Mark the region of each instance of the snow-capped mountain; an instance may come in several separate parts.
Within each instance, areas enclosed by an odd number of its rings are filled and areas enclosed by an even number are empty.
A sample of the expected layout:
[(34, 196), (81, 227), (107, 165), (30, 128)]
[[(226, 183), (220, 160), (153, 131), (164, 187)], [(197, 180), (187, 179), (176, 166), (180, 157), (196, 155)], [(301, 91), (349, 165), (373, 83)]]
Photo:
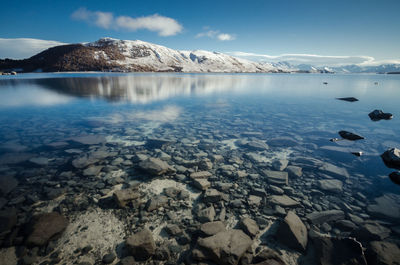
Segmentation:
[(130, 72), (174, 72), (246, 72), (250, 73), (254, 72), (286, 72), (286, 70), (268, 63), (260, 63), (234, 57), (226, 54), (199, 50), (191, 51), (181, 51), (175, 50), (162, 46), (138, 40), (131, 41), (108, 38), (103, 38), (94, 42), (56, 46), (48, 49), (28, 59), (22, 60), (0, 60), (0, 69), (19, 69), (24, 72), (41, 71), (45, 72), (62, 71), (107, 71)]

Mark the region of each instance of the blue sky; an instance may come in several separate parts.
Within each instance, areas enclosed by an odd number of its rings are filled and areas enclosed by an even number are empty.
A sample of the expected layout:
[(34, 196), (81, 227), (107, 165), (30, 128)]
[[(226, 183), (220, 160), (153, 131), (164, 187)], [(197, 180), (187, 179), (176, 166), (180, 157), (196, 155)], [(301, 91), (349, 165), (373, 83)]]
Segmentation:
[[(396, 0), (372, 1), (368, 0), (326, 1), (289, 0), (209, 1), (142, 1), (131, 0), (127, 1), (23, 1), (14, 0), (2, 5), (0, 12), (0, 58), (24, 56), (29, 52), (29, 41), (19, 44), (15, 38), (27, 38), (58, 41), (64, 43), (88, 42), (107, 36), (122, 39), (139, 39), (173, 48), (190, 50), (199, 49), (226, 52), (236, 55), (246, 56), (253, 59), (278, 60), (303, 55), (308, 59), (345, 61), (358, 63), (363, 62), (389, 61), (400, 60), (400, 1)], [(35, 41), (38, 48), (46, 44)]]

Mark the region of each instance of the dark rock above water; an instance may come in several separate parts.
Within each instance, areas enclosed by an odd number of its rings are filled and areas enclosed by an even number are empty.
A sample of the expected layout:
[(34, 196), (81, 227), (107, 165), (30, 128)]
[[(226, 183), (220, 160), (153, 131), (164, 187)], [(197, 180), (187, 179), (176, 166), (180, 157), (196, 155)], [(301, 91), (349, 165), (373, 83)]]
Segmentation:
[(354, 102), (358, 101), (358, 99), (354, 97), (343, 97), (341, 98), (337, 98), (335, 99), (349, 102)]
[(378, 121), (383, 119), (384, 120), (389, 120), (393, 118), (393, 115), (390, 113), (385, 113), (381, 110), (375, 110), (368, 114), (368, 115), (372, 121)]
[(347, 131), (341, 130), (343, 131), (339, 131), (339, 134), (342, 138), (353, 141), (358, 140), (364, 139), (364, 137), (358, 135)]
[(390, 148), (381, 155), (381, 157), (386, 165), (387, 166), (391, 168), (393, 168), (400, 169), (400, 149), (394, 148)]
[(394, 172), (393, 172), (389, 174), (389, 177), (393, 183), (400, 185), (400, 172), (398, 171)]

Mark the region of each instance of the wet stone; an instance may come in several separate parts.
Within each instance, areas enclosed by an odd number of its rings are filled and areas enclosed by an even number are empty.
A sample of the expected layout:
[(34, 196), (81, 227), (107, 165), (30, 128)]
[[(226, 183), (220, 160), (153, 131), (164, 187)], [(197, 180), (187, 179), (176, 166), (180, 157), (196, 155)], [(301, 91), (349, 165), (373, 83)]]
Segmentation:
[(344, 212), (340, 210), (328, 210), (326, 211), (319, 211), (313, 212), (307, 215), (307, 219), (308, 219), (314, 224), (320, 224), (333, 221), (340, 220), (344, 219)]
[(375, 109), (375, 110), (369, 113), (368, 115), (372, 121), (387, 120), (389, 120), (393, 118), (393, 115), (390, 113), (385, 113), (381, 110), (379, 110)]
[(371, 241), (382, 240), (386, 238), (390, 235), (390, 229), (387, 228), (375, 222), (366, 222), (357, 229), (353, 234), (358, 240), (365, 241)]
[(279, 185), (288, 185), (288, 174), (287, 172), (275, 171), (267, 170), (263, 170), (262, 172), (267, 179), (269, 183)]
[(129, 189), (118, 190), (114, 192), (113, 196), (115, 200), (119, 207), (126, 207), (129, 202), (137, 200), (139, 197), (140, 196), (136, 189), (131, 189), (133, 188)]
[(48, 165), (49, 161), (49, 159), (44, 157), (36, 157), (29, 159), (29, 162), (33, 163), (39, 166), (44, 166)]
[(51, 238), (57, 234), (62, 233), (68, 225), (68, 221), (66, 218), (55, 212), (50, 213), (46, 213), (33, 217), (30, 223), (29, 227), (30, 233), (26, 240), (26, 244), (29, 246), (42, 246), (46, 244)]
[(153, 158), (151, 157), (139, 163), (139, 166), (141, 169), (149, 174), (154, 175), (162, 175), (168, 173), (172, 173), (174, 170), (165, 162), (157, 158)]
[(84, 170), (83, 173), (84, 176), (95, 176), (99, 174), (103, 167), (104, 166), (90, 166)]
[(156, 249), (156, 245), (153, 237), (151, 231), (145, 228), (139, 232), (136, 233), (129, 237), (126, 241), (126, 245), (135, 259), (136, 260), (146, 260), (155, 254)]
[(281, 171), (285, 170), (287, 166), (289, 161), (285, 159), (279, 159), (281, 160), (276, 160), (272, 162), (272, 168), (277, 171)]
[(330, 192), (339, 193), (343, 191), (343, 185), (342, 181), (333, 179), (327, 179), (323, 180), (319, 180), (318, 179), (317, 184), (321, 190), (327, 191)]
[(374, 241), (369, 243), (366, 254), (368, 264), (391, 264), (395, 265), (400, 263), (400, 248), (395, 244), (388, 242), (378, 241)]
[(387, 150), (381, 155), (381, 157), (384, 162), (388, 167), (393, 168), (400, 169), (400, 149), (395, 148), (391, 148)]
[(289, 212), (281, 223), (278, 229), (276, 236), (279, 241), (289, 247), (301, 251), (305, 251), (307, 246), (308, 238), (308, 234), (307, 229), (304, 224), (298, 216), (294, 212), (290, 211)]
[(301, 177), (302, 175), (302, 168), (297, 166), (288, 166), (287, 165), (286, 170), (289, 174), (289, 176), (297, 177)]
[(300, 205), (300, 203), (294, 200), (286, 195), (272, 195), (270, 199), (270, 202), (275, 205), (278, 205), (284, 207), (295, 207)]

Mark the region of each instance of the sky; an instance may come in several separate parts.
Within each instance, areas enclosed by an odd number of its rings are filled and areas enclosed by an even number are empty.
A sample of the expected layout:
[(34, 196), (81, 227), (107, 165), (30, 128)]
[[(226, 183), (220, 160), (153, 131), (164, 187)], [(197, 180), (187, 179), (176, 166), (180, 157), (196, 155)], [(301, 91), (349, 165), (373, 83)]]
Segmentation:
[(88, 1), (66, 1), (14, 0), (2, 5), (0, 12), (0, 58), (25, 58), (54, 45), (68, 43), (91, 42), (103, 37), (131, 40), (139, 39), (180, 50), (207, 50), (221, 52), (254, 60), (276, 61), (288, 61), (294, 63), (307, 63), (319, 65), (400, 63), (400, 0), (337, 0), (333, 1), (315, 0), (230, 0), (176, 1), (170, 0)]

